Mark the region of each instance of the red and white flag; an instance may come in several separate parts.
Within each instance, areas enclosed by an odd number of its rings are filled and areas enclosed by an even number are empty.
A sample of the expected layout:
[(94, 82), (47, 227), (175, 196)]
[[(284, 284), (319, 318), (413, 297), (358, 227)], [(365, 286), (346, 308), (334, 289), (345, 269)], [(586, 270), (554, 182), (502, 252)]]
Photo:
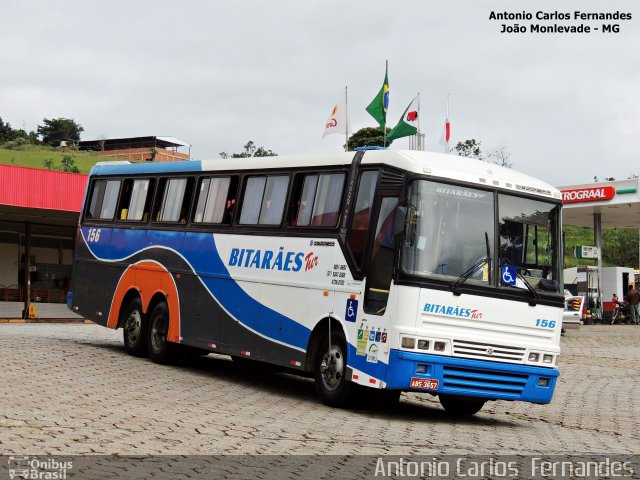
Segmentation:
[(447, 118), (445, 122), (439, 142), (442, 145), (448, 146), (450, 139), (450, 122), (448, 118)]
[(445, 122), (439, 142), (439, 143), (445, 147), (445, 153), (450, 153), (450, 149), (449, 144), (451, 134), (451, 130), (449, 118), (449, 94), (447, 97), (447, 113)]
[(330, 115), (326, 122), (325, 129), (322, 136), (324, 137), (331, 134), (343, 134), (347, 136), (351, 133), (351, 129), (350, 124), (347, 106), (346, 91), (345, 88), (345, 93), (334, 106)]

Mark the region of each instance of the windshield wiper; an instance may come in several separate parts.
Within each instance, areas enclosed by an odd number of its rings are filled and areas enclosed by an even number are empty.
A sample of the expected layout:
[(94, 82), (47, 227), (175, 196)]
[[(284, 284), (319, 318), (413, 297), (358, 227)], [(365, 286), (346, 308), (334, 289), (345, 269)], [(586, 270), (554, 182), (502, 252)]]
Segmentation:
[(486, 256), (477, 261), (474, 265), (464, 272), (456, 281), (452, 283), (451, 287), (453, 294), (457, 296), (461, 295), (460, 288), (465, 281), (484, 263), (488, 264), (489, 270), (489, 284), (491, 281), (491, 261), (490, 248), (488, 236), (488, 232), (484, 232), (485, 238), (486, 252)]
[(529, 303), (530, 306), (536, 306), (539, 296), (535, 289), (527, 280), (522, 274), (518, 272), (518, 268), (506, 259), (500, 259), (501, 262), (514, 268), (517, 278), (520, 278), (523, 282), (526, 288), (529, 292), (531, 296), (531, 300)]
[(464, 282), (484, 264), (489, 264), (490, 258), (486, 256), (483, 257), (461, 275), (457, 279), (456, 281), (451, 284), (451, 289), (454, 295), (458, 296), (461, 295), (460, 288)]

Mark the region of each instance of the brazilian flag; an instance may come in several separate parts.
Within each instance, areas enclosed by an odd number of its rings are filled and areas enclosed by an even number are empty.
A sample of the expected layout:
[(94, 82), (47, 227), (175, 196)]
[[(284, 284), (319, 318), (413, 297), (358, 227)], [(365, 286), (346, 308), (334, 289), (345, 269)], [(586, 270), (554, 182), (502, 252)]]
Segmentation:
[(386, 118), (389, 102), (389, 85), (387, 71), (385, 71), (385, 75), (384, 82), (380, 91), (370, 104), (366, 107), (366, 111), (379, 123), (380, 127), (383, 132), (386, 124)]

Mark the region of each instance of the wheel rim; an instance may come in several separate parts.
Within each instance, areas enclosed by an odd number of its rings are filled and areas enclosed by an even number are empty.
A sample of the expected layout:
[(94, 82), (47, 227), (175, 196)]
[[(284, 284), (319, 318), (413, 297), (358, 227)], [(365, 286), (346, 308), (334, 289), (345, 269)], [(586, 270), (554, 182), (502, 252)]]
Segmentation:
[(167, 323), (166, 318), (162, 315), (156, 316), (151, 327), (151, 346), (155, 352), (161, 351), (166, 342), (167, 332)]
[(125, 325), (125, 330), (127, 338), (129, 344), (135, 344), (138, 340), (141, 334), (142, 328), (142, 316), (139, 310), (133, 310), (130, 314), (126, 320)]
[(323, 383), (326, 388), (332, 391), (336, 390), (343, 380), (344, 374), (344, 357), (342, 351), (337, 345), (333, 345), (323, 357), (320, 367)]

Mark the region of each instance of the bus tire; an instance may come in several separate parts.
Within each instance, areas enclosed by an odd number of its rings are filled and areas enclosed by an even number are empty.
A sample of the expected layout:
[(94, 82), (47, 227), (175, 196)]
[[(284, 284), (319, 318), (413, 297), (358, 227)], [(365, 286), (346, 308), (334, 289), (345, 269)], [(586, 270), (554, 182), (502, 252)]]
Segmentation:
[(146, 317), (142, 311), (142, 305), (139, 298), (135, 298), (128, 303), (123, 315), (123, 337), (125, 348), (128, 354), (138, 357), (142, 357), (147, 356), (148, 352), (147, 345), (147, 327), (148, 323)]
[(452, 396), (441, 394), (440, 393), (439, 398), (441, 404), (444, 408), (448, 415), (455, 417), (464, 417), (473, 415), (480, 411), (485, 403), (485, 400), (465, 398), (464, 397)]
[(157, 304), (153, 309), (149, 317), (148, 334), (148, 352), (150, 359), (156, 363), (167, 364), (177, 360), (175, 353), (176, 349), (176, 345), (168, 341), (167, 337), (169, 325), (169, 311), (166, 303), (164, 301)]
[(347, 368), (346, 341), (342, 332), (337, 332), (332, 332), (330, 349), (327, 334), (323, 335), (320, 341), (315, 361), (314, 369), (315, 373), (315, 386), (317, 394), (320, 400), (326, 405), (334, 407), (351, 407), (357, 396), (357, 385), (347, 379), (346, 374)]

